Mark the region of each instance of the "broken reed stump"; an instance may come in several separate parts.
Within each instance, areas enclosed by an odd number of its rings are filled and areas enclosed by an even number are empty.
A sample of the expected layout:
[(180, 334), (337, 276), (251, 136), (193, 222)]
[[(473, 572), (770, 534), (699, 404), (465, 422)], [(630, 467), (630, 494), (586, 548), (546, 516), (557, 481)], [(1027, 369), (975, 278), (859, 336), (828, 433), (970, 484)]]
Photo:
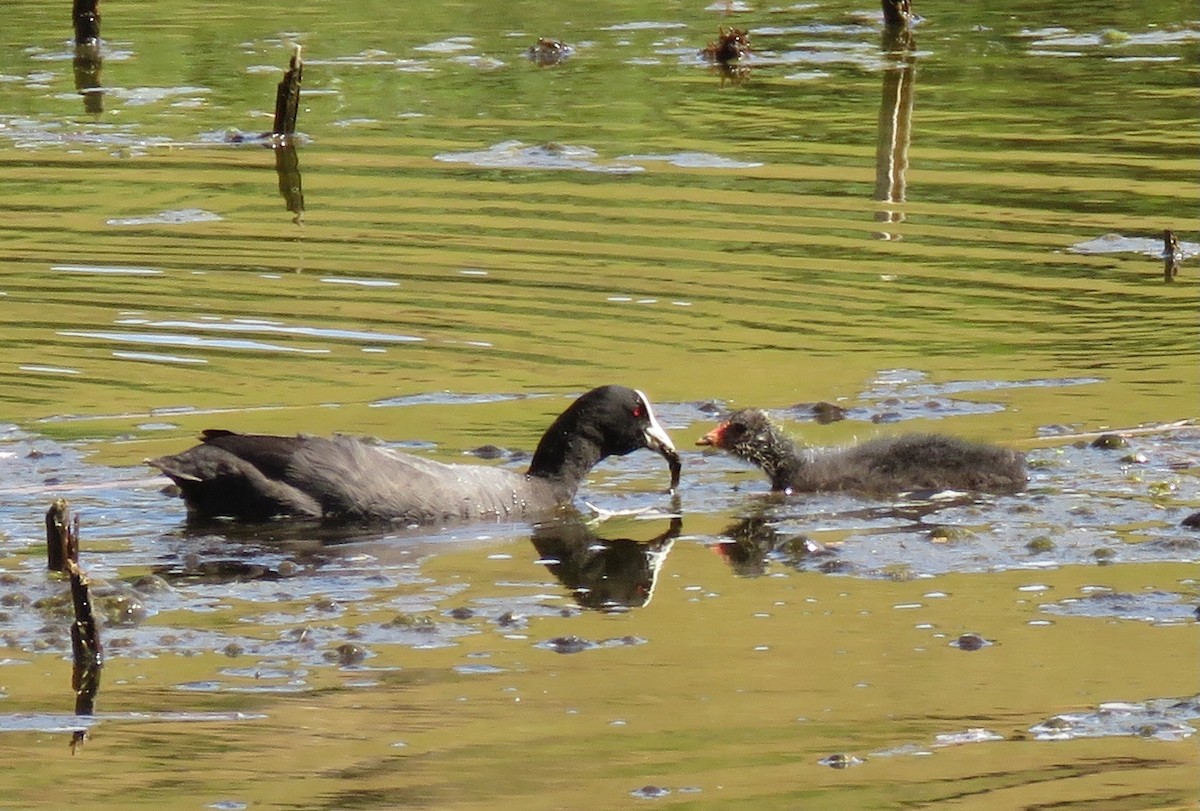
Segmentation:
[(277, 87), (275, 114), (271, 142), (275, 155), (280, 194), (284, 197), (287, 209), (295, 214), (297, 224), (304, 210), (304, 201), (296, 147), (293, 139), (298, 115), (303, 68), (300, 45), (296, 45), (287, 70)]
[(98, 44), (100, 39), (100, 15), (98, 9), (98, 0), (73, 0), (73, 16), (76, 46), (82, 46), (92, 44)]
[(294, 137), (298, 115), (303, 68), (301, 45), (295, 45), (287, 70), (277, 86), (273, 127), (272, 131), (253, 135), (246, 135), (235, 129), (226, 134), (226, 143), (263, 145), (272, 148), (274, 154), (280, 194), (284, 197), (288, 210), (296, 214), (294, 221), (298, 224), (304, 208), (304, 203), (296, 144)]
[(73, 0), (73, 16), (75, 49), (73, 65), (76, 90), (84, 97), (85, 112), (96, 114), (103, 112), (103, 101), (100, 83), (100, 74), (102, 63), (100, 33), (100, 15), (98, 9), (98, 0)]
[[(48, 569), (69, 575), (75, 617), (71, 630), (73, 660), (72, 685), (76, 697), (74, 713), (78, 716), (90, 716), (94, 714), (95, 699), (99, 690), (101, 669), (103, 665), (103, 652), (93, 611), (89, 588), (89, 580), (78, 564), (78, 542), (79, 522), (77, 514), (73, 516), (65, 499), (57, 499), (51, 506), (46, 515)], [(73, 732), (71, 744), (73, 754), (87, 737), (85, 728)]]
[(1177, 239), (1171, 230), (1167, 229), (1163, 233), (1164, 246), (1162, 255), (1164, 260), (1164, 281), (1172, 282), (1178, 274), (1178, 266), (1183, 257)]
[(274, 119), (273, 136), (289, 136), (294, 134), (298, 115), (303, 66), (301, 55), (301, 46), (296, 45), (287, 70), (283, 78), (278, 84)]
[(889, 27), (898, 27), (907, 26), (913, 19), (910, 0), (881, 0), (885, 25)]
[(78, 560), (78, 538), (77, 521), (72, 525), (67, 502), (62, 499), (57, 499), (46, 514), (47, 546), (47, 569), (54, 572), (69, 573), (67, 560)]

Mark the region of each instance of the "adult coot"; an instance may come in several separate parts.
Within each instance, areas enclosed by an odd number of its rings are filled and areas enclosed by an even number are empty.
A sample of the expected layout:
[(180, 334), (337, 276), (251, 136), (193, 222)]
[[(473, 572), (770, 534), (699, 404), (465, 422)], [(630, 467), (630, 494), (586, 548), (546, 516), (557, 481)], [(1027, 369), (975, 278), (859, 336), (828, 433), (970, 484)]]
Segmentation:
[(413, 524), (446, 520), (519, 519), (571, 502), (587, 471), (604, 458), (649, 447), (670, 462), (672, 489), (678, 485), (680, 463), (671, 439), (655, 418), (650, 402), (642, 392), (620, 386), (601, 386), (581, 396), (556, 419), (541, 439), (526, 473), (486, 466), (446, 464), (339, 435), (332, 437), (246, 435), (223, 430), (204, 430), (201, 444), (179, 454), (146, 461), (176, 482), (193, 519), (226, 517), (255, 522), (278, 516), (295, 516), (350, 521), (388, 520)]
[(773, 490), (792, 492), (844, 491), (881, 496), (909, 490), (959, 490), (1000, 493), (1022, 491), (1027, 481), (1022, 454), (1008, 449), (935, 434), (910, 434), (876, 439), (845, 448), (809, 449), (797, 447), (761, 409), (744, 409), (729, 416), (696, 444), (718, 447), (761, 468), (770, 478)]

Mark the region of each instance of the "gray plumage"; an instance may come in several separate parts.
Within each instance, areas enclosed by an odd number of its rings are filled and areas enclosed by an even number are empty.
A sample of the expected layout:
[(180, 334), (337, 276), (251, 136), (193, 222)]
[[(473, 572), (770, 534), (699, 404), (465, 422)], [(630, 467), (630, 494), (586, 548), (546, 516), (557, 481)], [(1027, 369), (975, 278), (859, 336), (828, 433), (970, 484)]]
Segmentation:
[(798, 492), (847, 491), (870, 495), (889, 495), (904, 491), (959, 490), (981, 492), (1008, 493), (1022, 490), (1027, 482), (1023, 455), (1016, 451), (938, 434), (919, 433), (875, 439), (845, 448), (805, 449), (796, 445), (759, 409), (744, 409), (733, 414), (696, 444), (716, 446), (761, 468), (771, 481), (773, 490)]
[(221, 430), (204, 430), (201, 444), (179, 454), (147, 461), (177, 483), (193, 518), (227, 517), (256, 522), (280, 515), (349, 521), (385, 520), (413, 524), (460, 520), (518, 520), (571, 501), (588, 470), (605, 457), (649, 447), (669, 459), (674, 473), (679, 461), (671, 441), (654, 416), (648, 400), (641, 392), (617, 386), (604, 386), (579, 397), (546, 431), (526, 473), (490, 466), (446, 464), (344, 436), (331, 437), (247, 435)]

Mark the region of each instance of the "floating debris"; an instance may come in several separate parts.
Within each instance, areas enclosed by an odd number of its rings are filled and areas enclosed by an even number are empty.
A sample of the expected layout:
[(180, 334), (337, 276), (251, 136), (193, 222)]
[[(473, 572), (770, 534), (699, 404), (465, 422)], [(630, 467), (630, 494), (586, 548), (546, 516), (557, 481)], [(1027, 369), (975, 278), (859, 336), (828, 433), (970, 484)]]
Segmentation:
[(1153, 699), (1140, 703), (1111, 702), (1102, 704), (1094, 711), (1061, 713), (1031, 727), (1028, 731), (1038, 740), (1071, 740), (1083, 738), (1114, 737), (1138, 737), (1169, 741), (1183, 740), (1197, 731), (1189, 722), (1200, 719), (1200, 695), (1182, 699)]
[(551, 638), (537, 645), (538, 647), (562, 654), (571, 654), (597, 647), (597, 643), (573, 635)]
[(842, 753), (835, 753), (820, 759), (817, 763), (836, 769), (845, 769), (862, 764), (864, 760), (855, 756)]
[(1034, 538), (1027, 543), (1024, 547), (1032, 554), (1038, 554), (1052, 552), (1055, 548), (1055, 544), (1052, 538), (1047, 535), (1041, 535)]
[(986, 647), (994, 645), (994, 641), (988, 640), (976, 633), (965, 633), (949, 644), (952, 646), (964, 651), (976, 651)]
[(1129, 442), (1124, 436), (1114, 433), (1106, 433), (1099, 436), (1090, 443), (1091, 448), (1106, 450), (1124, 449), (1129, 447)]
[(811, 410), (818, 424), (829, 424), (833, 422), (844, 420), (846, 417), (846, 409), (832, 403), (822, 401), (811, 405)]
[(539, 38), (536, 43), (528, 48), (525, 53), (527, 58), (539, 66), (545, 67), (556, 65), (568, 58), (575, 52), (573, 47), (557, 39), (545, 38)]
[(335, 662), (340, 666), (344, 667), (360, 665), (369, 655), (366, 648), (352, 643), (343, 643), (334, 649), (325, 652), (324, 659), (330, 662)]
[[(1081, 597), (1069, 597), (1057, 602), (1040, 605), (1039, 609), (1044, 613), (1059, 616), (1102, 617), (1149, 622), (1156, 624), (1174, 624), (1195, 619), (1194, 609), (1188, 595), (1155, 590), (1139, 594), (1114, 591), (1093, 592)], [(1106, 557), (1097, 556), (1098, 562), (1105, 562)]]

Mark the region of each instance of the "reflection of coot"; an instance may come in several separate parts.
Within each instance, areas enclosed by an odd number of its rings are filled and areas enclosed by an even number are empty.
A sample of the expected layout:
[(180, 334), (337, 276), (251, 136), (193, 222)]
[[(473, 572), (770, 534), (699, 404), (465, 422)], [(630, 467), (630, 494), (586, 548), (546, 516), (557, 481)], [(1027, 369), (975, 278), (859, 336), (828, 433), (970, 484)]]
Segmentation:
[(760, 467), (772, 481), (772, 490), (795, 492), (843, 491), (872, 495), (888, 495), (903, 491), (951, 489), (982, 492), (1011, 493), (1025, 488), (1024, 455), (1011, 450), (936, 434), (912, 434), (871, 440), (856, 446), (833, 449), (801, 449), (770, 421), (766, 413), (758, 409), (744, 409), (733, 414), (696, 443), (715, 446)]
[(590, 528), (580, 521), (546, 523), (536, 527), (531, 540), (547, 569), (569, 590), (580, 607), (609, 612), (644, 606), (649, 602), (659, 570), (674, 540), (681, 532), (682, 520), (674, 516), (667, 531), (647, 543), (626, 539), (606, 539), (598, 537)]

